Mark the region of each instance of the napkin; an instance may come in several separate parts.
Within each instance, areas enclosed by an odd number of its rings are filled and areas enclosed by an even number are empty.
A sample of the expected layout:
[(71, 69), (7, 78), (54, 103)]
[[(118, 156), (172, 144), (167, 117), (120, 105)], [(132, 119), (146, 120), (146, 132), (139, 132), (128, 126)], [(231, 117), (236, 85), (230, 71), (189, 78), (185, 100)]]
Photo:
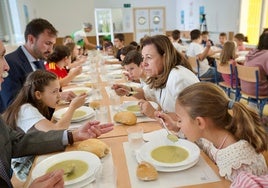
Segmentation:
[(220, 181), (220, 179), (205, 161), (202, 157), (201, 157), (196, 165), (188, 169), (176, 172), (159, 172), (159, 176), (157, 180), (148, 182), (138, 180), (136, 176), (136, 169), (138, 165), (137, 161), (134, 154), (131, 150), (129, 146), (128, 142), (124, 142), (123, 145), (125, 155), (129, 174), (130, 177), (131, 187), (138, 187), (155, 188), (155, 187), (159, 188), (176, 187), (192, 185), (199, 184), (214, 182)]

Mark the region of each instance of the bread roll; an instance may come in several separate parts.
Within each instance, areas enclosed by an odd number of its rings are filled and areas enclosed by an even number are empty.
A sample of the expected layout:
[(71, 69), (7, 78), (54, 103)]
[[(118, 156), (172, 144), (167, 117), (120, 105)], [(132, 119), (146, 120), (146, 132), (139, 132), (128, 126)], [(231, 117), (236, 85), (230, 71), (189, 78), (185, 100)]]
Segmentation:
[(137, 118), (135, 114), (131, 112), (127, 111), (120, 111), (122, 112), (117, 112), (114, 116), (114, 121), (127, 125), (135, 125), (137, 122)]
[(91, 152), (95, 154), (100, 158), (104, 157), (105, 156), (109, 153), (109, 149), (108, 145), (104, 142), (98, 139), (88, 139), (79, 143), (77, 147), (79, 149), (77, 150), (87, 151)]
[(100, 108), (100, 103), (97, 101), (93, 101), (89, 103), (89, 107), (93, 108), (95, 110)]
[(136, 174), (139, 179), (145, 181), (152, 181), (157, 179), (158, 177), (158, 173), (155, 168), (154, 166), (147, 162), (143, 161), (138, 165), (137, 169)]
[(91, 83), (84, 83), (84, 86), (92, 88), (95, 86)]

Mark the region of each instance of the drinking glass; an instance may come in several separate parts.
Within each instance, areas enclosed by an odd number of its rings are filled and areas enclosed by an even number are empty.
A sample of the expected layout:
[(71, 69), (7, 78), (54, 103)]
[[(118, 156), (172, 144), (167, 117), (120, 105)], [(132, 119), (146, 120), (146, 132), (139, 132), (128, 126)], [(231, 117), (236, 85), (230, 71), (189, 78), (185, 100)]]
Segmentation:
[(101, 123), (105, 123), (109, 122), (108, 111), (108, 107), (106, 106), (100, 106), (100, 108), (98, 109), (96, 109), (96, 120), (100, 121)]
[(127, 129), (128, 137), (128, 142), (130, 146), (130, 149), (134, 152), (140, 148), (143, 144), (144, 143), (143, 136), (143, 128), (140, 126), (133, 126)]
[(109, 98), (110, 96), (110, 103), (112, 107), (112, 110), (116, 112), (120, 110), (119, 109), (121, 104), (121, 97), (117, 95), (114, 91), (111, 91)]

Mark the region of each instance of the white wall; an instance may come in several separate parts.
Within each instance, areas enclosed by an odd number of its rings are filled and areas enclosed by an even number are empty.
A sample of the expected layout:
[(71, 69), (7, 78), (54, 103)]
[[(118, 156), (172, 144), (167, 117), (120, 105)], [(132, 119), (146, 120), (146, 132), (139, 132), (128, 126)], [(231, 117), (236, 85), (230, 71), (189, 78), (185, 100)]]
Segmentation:
[[(30, 18), (41, 17), (49, 20), (56, 28), (59, 32), (60, 37), (71, 34), (73, 32), (81, 28), (82, 22), (90, 22), (94, 24), (94, 8), (122, 8), (123, 12), (124, 15), (130, 17), (131, 23), (133, 20), (133, 8), (144, 7), (165, 7), (166, 11), (166, 30), (172, 30), (177, 29), (186, 30), (190, 30), (195, 28), (199, 28), (199, 6), (204, 6), (207, 20), (208, 30), (213, 32), (217, 32), (226, 31), (224, 32), (232, 31), (237, 32), (239, 27), (240, 4), (240, 0), (161, 0), (74, 0), (17, 0), (20, 7), (22, 7), (25, 2), (28, 6)], [(185, 13), (185, 25), (180, 25), (180, 13), (183, 9)], [(129, 28), (125, 28), (123, 32), (133, 32), (132, 24)], [(123, 8), (123, 4), (130, 3), (132, 8)], [(24, 31), (26, 22), (22, 22), (22, 31)], [(23, 18), (23, 10), (19, 7), (21, 17)], [(95, 29), (89, 34), (91, 35), (95, 35)]]
[(199, 16), (199, 7), (204, 6), (206, 17), (207, 22), (208, 30), (214, 32), (225, 32), (232, 31), (237, 32), (239, 28), (240, 12), (240, 0), (223, 0), (225, 1), (219, 0), (178, 0), (178, 5), (176, 11), (179, 16), (182, 10), (184, 10), (185, 18), (185, 25), (181, 25), (179, 22), (179, 29), (184, 30), (200, 29)]
[[(46, 19), (50, 21), (55, 27), (59, 32), (59, 36), (62, 36), (69, 35), (73, 32), (82, 28), (82, 23), (85, 22), (94, 22), (94, 1), (92, 0), (35, 0), (34, 5), (35, 3), (35, 7), (36, 17), (41, 17)], [(93, 35), (95, 35), (95, 31), (93, 29)]]
[[(28, 6), (29, 10), (31, 19), (35, 17), (41, 17), (46, 19), (50, 21), (56, 28), (59, 32), (59, 36), (63, 36), (68, 35), (77, 30), (81, 28), (82, 22), (91, 22), (94, 26), (94, 8), (122, 8), (124, 15), (130, 17), (131, 22), (133, 21), (133, 17), (132, 12), (134, 7), (166, 7), (166, 30), (171, 30), (175, 29), (178, 22), (176, 19), (176, 0), (169, 1), (165, 0), (154, 0), (152, 1), (136, 0), (127, 1), (125, 0), (64, 0), (18, 0), (20, 5), (18, 6), (22, 7), (25, 2)], [(131, 23), (131, 27), (125, 28), (124, 32), (133, 32), (133, 28)], [(123, 4), (130, 3), (132, 8), (123, 8)], [(20, 14), (24, 17), (23, 10), (19, 8)], [(22, 30), (26, 29), (25, 28), (25, 22), (22, 22)], [(95, 29), (89, 34), (91, 35), (95, 35)]]

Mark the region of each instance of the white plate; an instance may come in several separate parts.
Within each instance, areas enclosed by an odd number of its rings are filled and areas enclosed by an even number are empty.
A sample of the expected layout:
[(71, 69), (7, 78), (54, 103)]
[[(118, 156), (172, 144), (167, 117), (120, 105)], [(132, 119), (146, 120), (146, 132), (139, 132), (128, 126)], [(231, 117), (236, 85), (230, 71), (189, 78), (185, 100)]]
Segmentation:
[(245, 56), (250, 52), (248, 51), (239, 51), (237, 52), (238, 56)]
[[(81, 110), (85, 112), (86, 112), (86, 114), (82, 116), (71, 120), (71, 122), (75, 122), (84, 121), (82, 120), (88, 119), (94, 116), (95, 115), (95, 111), (90, 107), (84, 106), (82, 106), (77, 109), (75, 110)], [(58, 110), (54, 112), (53, 116), (58, 122), (59, 118), (60, 120), (62, 116), (68, 109), (68, 107), (64, 108)]]
[(112, 55), (106, 55), (102, 57), (107, 60), (108, 59), (114, 59), (116, 58)]
[(88, 169), (85, 173), (85, 174), (73, 180), (67, 181), (64, 184), (65, 186), (72, 185), (76, 184), (77, 186), (81, 181), (81, 183), (87, 181), (89, 184), (89, 181), (94, 181), (95, 172), (97, 172), (97, 170), (101, 168), (101, 162), (99, 158), (96, 155), (89, 152), (83, 151), (69, 151), (71, 152), (66, 152), (54, 155), (45, 159), (39, 163), (35, 166), (32, 172), (32, 178), (35, 179), (40, 176), (44, 175), (50, 167), (60, 162), (68, 160), (80, 160), (88, 164)]
[[(156, 169), (157, 171), (162, 172), (175, 172), (185, 170), (190, 168), (196, 164), (199, 160), (199, 157), (197, 160), (192, 163), (189, 163), (191, 164), (175, 167), (165, 167), (154, 165), (153, 165)], [(137, 151), (136, 154), (136, 158), (138, 163), (142, 163), (140, 162), (144, 161), (140, 155), (141, 155), (140, 152)]]
[[(142, 159), (143, 160), (147, 161), (152, 164), (161, 167), (176, 167), (188, 165), (192, 164), (198, 159), (200, 155), (200, 151), (199, 147), (195, 144), (189, 141), (184, 139), (180, 139), (176, 142), (169, 141), (168, 139), (158, 139), (153, 142), (148, 142), (143, 145), (140, 149), (140, 156)], [(189, 155), (186, 159), (180, 162), (176, 163), (165, 163), (157, 161), (151, 157), (151, 153), (152, 151), (161, 146), (178, 146), (188, 151)]]
[(104, 76), (108, 79), (122, 79), (123, 77), (122, 70), (114, 70), (114, 71), (108, 73)]
[(111, 59), (106, 59), (107, 62), (116, 62), (120, 61), (116, 58), (109, 58)]
[(86, 87), (77, 87), (73, 88), (70, 88), (62, 90), (65, 92), (66, 91), (73, 91), (76, 95), (80, 95), (81, 93), (85, 93), (89, 95), (93, 90), (92, 88)]
[(81, 73), (81, 74), (75, 77), (72, 81), (73, 82), (80, 82), (90, 80), (90, 75), (89, 74)]
[(108, 70), (118, 70), (122, 69), (122, 66), (119, 64), (114, 64), (110, 65), (105, 65), (105, 68)]
[(82, 66), (82, 72), (90, 72), (91, 68), (92, 69), (89, 65), (84, 65), (86, 66)]
[[(129, 106), (138, 105), (138, 102), (140, 101), (129, 101), (124, 103), (120, 106), (120, 110), (123, 111), (128, 111), (127, 109)], [(137, 116), (144, 116), (144, 114), (139, 111), (130, 111), (132, 112)], [(149, 101), (150, 103), (153, 107), (153, 108), (158, 109), (158, 104), (152, 101)]]
[(240, 56), (236, 58), (235, 61), (240, 62), (242, 62), (246, 60), (246, 56)]

